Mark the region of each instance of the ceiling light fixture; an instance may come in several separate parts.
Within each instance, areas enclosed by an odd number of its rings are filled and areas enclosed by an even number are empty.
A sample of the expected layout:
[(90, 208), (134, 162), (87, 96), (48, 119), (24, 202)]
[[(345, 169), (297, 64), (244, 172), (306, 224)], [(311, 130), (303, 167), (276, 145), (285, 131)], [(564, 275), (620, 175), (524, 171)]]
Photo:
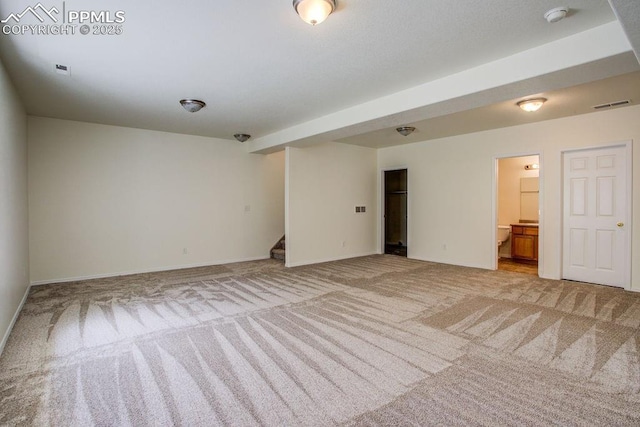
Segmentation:
[(417, 129), (414, 127), (408, 126), (404, 126), (402, 127), (398, 127), (396, 130), (397, 132), (406, 137), (407, 136), (414, 132)]
[(549, 22), (547, 23), (554, 23), (564, 19), (569, 11), (569, 8), (565, 6), (566, 7), (557, 7), (552, 9), (548, 11), (544, 14), (544, 18)]
[(302, 20), (314, 26), (324, 21), (336, 8), (336, 0), (293, 0), (293, 6), (296, 11)]
[(248, 134), (238, 133), (239, 134), (234, 134), (234, 138), (238, 140), (239, 142), (243, 143), (250, 139), (251, 137), (252, 136)]
[(190, 99), (183, 99), (179, 101), (183, 108), (189, 112), (194, 113), (199, 111), (206, 106), (206, 103), (200, 100)]
[(523, 110), (527, 112), (534, 112), (538, 110), (547, 100), (548, 99), (542, 98), (536, 98), (534, 99), (529, 99), (518, 102), (517, 105)]

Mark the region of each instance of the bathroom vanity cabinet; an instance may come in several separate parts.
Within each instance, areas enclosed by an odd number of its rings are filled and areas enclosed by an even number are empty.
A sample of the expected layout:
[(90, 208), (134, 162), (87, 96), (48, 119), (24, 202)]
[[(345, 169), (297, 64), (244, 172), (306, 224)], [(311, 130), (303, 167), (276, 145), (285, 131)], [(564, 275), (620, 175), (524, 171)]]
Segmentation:
[(538, 224), (511, 224), (511, 259), (528, 262), (538, 262)]

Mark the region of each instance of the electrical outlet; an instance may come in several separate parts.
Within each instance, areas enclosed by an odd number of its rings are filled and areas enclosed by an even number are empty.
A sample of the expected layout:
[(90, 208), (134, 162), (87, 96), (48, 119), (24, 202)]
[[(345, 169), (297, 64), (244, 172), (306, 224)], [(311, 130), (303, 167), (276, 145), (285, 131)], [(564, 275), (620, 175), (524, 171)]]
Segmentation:
[(361, 207), (357, 206), (355, 208), (355, 212), (358, 213), (362, 212), (361, 211)]
[(365, 213), (366, 211), (366, 206), (362, 206), (361, 209), (361, 213)]
[(346, 241), (342, 241), (342, 246), (343, 248), (346, 247)]
[(188, 254), (188, 250), (185, 246), (185, 248), (183, 248), (183, 255), (184, 255)]
[(447, 249), (447, 244), (446, 243), (442, 245), (442, 249), (446, 251)]

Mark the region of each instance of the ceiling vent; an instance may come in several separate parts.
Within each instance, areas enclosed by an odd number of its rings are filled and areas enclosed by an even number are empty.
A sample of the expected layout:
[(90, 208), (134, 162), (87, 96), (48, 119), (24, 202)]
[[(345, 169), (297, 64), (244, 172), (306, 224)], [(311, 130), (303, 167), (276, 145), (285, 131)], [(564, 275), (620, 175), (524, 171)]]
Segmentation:
[(55, 64), (55, 69), (56, 73), (64, 75), (70, 75), (70, 67), (66, 65), (60, 64)]
[(623, 101), (619, 101), (608, 103), (598, 105), (591, 107), (596, 110), (597, 110), (615, 107), (626, 105), (630, 104), (632, 102), (629, 100), (621, 100)]

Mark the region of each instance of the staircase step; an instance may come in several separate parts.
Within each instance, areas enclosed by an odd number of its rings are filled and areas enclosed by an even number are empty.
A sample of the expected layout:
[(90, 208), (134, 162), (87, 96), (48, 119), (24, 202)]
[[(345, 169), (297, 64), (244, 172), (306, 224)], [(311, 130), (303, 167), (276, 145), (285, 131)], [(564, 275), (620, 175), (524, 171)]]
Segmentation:
[(271, 252), (271, 254), (272, 258), (285, 261), (286, 251), (283, 249), (273, 249)]

